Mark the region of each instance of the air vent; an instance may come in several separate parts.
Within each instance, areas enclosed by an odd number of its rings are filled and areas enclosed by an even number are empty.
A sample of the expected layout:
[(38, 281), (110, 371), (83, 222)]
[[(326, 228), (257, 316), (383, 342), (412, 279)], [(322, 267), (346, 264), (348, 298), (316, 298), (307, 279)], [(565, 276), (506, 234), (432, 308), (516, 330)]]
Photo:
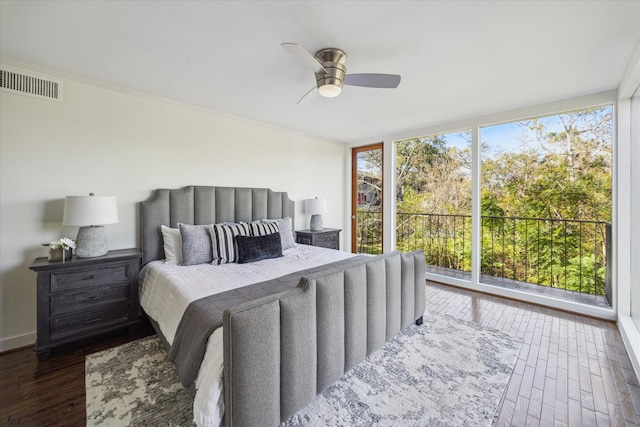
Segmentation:
[(2, 65), (0, 71), (0, 90), (13, 93), (44, 99), (55, 101), (62, 102), (62, 81), (57, 80), (46, 76), (36, 74), (22, 70), (14, 69)]

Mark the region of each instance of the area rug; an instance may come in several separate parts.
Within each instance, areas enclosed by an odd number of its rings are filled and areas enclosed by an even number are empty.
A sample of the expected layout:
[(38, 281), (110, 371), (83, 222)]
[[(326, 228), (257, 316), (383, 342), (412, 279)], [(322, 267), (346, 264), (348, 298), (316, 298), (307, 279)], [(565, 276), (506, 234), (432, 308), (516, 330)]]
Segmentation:
[[(285, 422), (282, 426), (488, 426), (492, 424), (522, 344), (505, 334), (445, 315), (427, 314), (423, 326), (412, 325), (318, 396), (306, 407)], [(191, 426), (191, 398), (180, 384), (173, 365), (166, 360), (166, 351), (156, 337), (150, 337), (89, 356), (86, 361), (87, 425), (115, 426), (136, 425)]]
[(173, 364), (167, 360), (167, 351), (160, 340), (154, 335), (107, 350), (87, 356), (85, 363), (85, 374), (87, 426), (121, 427), (126, 426), (191, 426), (193, 417), (193, 400), (187, 391), (180, 383), (177, 371)]

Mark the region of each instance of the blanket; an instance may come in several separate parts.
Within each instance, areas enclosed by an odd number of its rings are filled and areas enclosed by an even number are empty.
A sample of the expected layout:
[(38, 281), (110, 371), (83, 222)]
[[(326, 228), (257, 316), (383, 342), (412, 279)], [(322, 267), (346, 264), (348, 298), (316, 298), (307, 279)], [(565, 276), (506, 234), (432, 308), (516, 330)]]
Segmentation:
[(169, 360), (175, 363), (182, 384), (189, 388), (196, 378), (205, 353), (209, 336), (223, 324), (223, 314), (225, 310), (236, 305), (284, 291), (298, 285), (302, 277), (328, 269), (342, 267), (362, 259), (363, 255), (296, 272), (277, 278), (201, 298), (190, 303), (186, 309), (178, 326), (173, 342), (169, 351)]

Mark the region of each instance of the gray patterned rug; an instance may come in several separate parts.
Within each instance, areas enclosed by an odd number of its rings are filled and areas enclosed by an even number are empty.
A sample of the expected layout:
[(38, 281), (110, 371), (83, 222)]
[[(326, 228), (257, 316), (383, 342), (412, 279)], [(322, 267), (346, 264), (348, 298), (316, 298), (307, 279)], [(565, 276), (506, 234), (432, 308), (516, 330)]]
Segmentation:
[[(321, 394), (309, 405), (282, 425), (287, 426), (488, 426), (492, 423), (517, 358), (521, 343), (502, 333), (444, 315), (428, 314), (423, 326), (412, 325)], [(188, 426), (192, 417), (192, 400), (179, 381), (173, 365), (166, 361), (166, 352), (156, 337), (150, 337), (86, 357), (87, 425), (115, 426), (136, 425)]]
[(128, 426), (191, 426), (193, 400), (179, 380), (177, 371), (172, 363), (167, 360), (167, 351), (159, 339), (154, 335), (107, 350), (87, 356), (85, 364), (85, 375), (87, 426), (111, 426), (115, 427)]

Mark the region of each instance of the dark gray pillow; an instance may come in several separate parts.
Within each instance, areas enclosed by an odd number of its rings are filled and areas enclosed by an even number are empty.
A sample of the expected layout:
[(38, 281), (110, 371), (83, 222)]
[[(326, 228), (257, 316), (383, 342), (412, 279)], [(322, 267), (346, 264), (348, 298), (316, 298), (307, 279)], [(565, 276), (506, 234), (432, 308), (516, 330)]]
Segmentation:
[(182, 265), (194, 265), (213, 262), (213, 256), (210, 231), (211, 225), (190, 225), (178, 223), (182, 240)]
[(238, 263), (248, 263), (266, 259), (282, 257), (282, 248), (280, 235), (278, 232), (263, 236), (236, 236)]

